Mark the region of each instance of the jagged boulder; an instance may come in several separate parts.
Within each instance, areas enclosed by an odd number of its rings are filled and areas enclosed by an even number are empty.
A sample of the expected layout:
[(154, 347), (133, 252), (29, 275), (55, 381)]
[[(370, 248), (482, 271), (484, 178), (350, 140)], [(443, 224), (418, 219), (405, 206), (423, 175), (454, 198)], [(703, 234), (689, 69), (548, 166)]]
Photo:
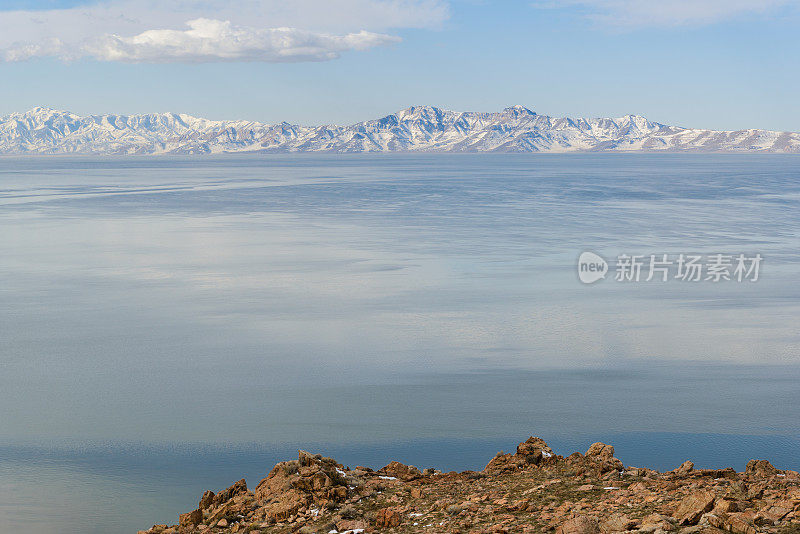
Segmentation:
[(602, 474), (614, 471), (621, 471), (624, 467), (622, 462), (614, 456), (615, 450), (613, 446), (600, 442), (596, 442), (590, 446), (585, 455), (584, 459)]
[(489, 463), (484, 470), (489, 473), (498, 473), (518, 470), (533, 466), (537, 466), (557, 460), (559, 458), (542, 438), (530, 437), (526, 441), (519, 444), (515, 454), (498, 453)]
[(715, 492), (707, 491), (698, 491), (689, 495), (682, 500), (675, 512), (674, 517), (679, 524), (686, 525), (696, 525), (702, 516), (713, 509), (716, 498)]
[(672, 471), (675, 475), (680, 476), (685, 476), (691, 473), (694, 469), (694, 463), (688, 460), (683, 462), (679, 467)]
[(388, 476), (393, 477), (403, 481), (411, 481), (422, 477), (422, 474), (420, 470), (414, 466), (405, 465), (397, 461), (392, 461), (378, 472)]
[(254, 498), (252, 493), (248, 492), (239, 494), (225, 502), (210, 508), (207, 521), (211, 524), (215, 524), (222, 520), (232, 522), (245, 515), (253, 508), (254, 502)]
[(208, 508), (213, 504), (215, 495), (214, 491), (205, 491), (202, 496), (197, 507), (202, 510)]
[(299, 450), (297, 460), (278, 463), (257, 486), (254, 493), (255, 497), (264, 508), (269, 520), (281, 521), (294, 515), (300, 510), (316, 503), (321, 506), (330, 502), (342, 502), (350, 495), (343, 467), (332, 459)]
[(191, 512), (179, 515), (179, 525), (182, 527), (191, 527), (199, 525), (203, 520), (203, 510), (199, 508)]
[(524, 442), (520, 443), (517, 447), (516, 455), (528, 464), (534, 464), (538, 465), (548, 458), (552, 458), (555, 456), (553, 451), (545, 441), (537, 437), (531, 437)]
[(594, 457), (606, 459), (610, 459), (614, 458), (615, 450), (613, 446), (601, 442), (597, 442), (592, 444), (586, 452), (585, 457)]
[(745, 472), (748, 476), (759, 478), (767, 478), (778, 474), (779, 472), (768, 460), (750, 460), (747, 464)]
[[(239, 495), (246, 494), (248, 491), (247, 485), (245, 479), (241, 479), (226, 489), (211, 497), (211, 506), (217, 506), (226, 502)], [(207, 497), (204, 492), (204, 497)]]

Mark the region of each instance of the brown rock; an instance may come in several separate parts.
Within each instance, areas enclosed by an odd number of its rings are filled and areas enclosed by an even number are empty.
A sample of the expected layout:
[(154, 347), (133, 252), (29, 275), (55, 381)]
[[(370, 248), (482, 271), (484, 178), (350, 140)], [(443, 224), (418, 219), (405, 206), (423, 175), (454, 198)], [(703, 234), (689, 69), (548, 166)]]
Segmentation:
[(542, 464), (547, 461), (553, 462), (558, 460), (554, 453), (544, 440), (535, 437), (531, 437), (527, 440), (519, 444), (515, 454), (498, 453), (489, 463), (483, 471), (493, 473), (511, 472)]
[(348, 496), (348, 491), (347, 487), (343, 486), (338, 486), (329, 489), (327, 494), (330, 499), (334, 501), (339, 502), (346, 500)]
[(250, 495), (246, 494), (237, 496), (223, 504), (216, 507), (211, 507), (211, 513), (208, 519), (210, 524), (212, 524), (223, 518), (229, 521), (239, 515), (244, 515), (253, 499)]
[(696, 470), (691, 473), (702, 477), (717, 478), (724, 478), (734, 480), (738, 478), (738, 474), (736, 472), (733, 468), (728, 467), (723, 469), (706, 469)]
[(600, 523), (600, 527), (603, 531), (612, 532), (622, 532), (631, 530), (637, 526), (637, 521), (631, 519), (627, 516), (623, 514), (614, 514)]
[(654, 532), (659, 529), (666, 532), (672, 531), (675, 527), (662, 515), (655, 513), (647, 516), (642, 519), (642, 525), (639, 532), (646, 533)]
[(538, 465), (544, 460), (555, 457), (553, 450), (549, 446), (543, 439), (536, 437), (530, 437), (524, 442), (520, 443), (517, 447), (516, 455), (518, 459), (523, 460), (525, 463)]
[(694, 469), (694, 463), (688, 460), (683, 462), (680, 466), (673, 471), (673, 473), (680, 476), (684, 476), (690, 474)]
[(615, 450), (613, 446), (605, 444), (601, 442), (596, 442), (590, 446), (586, 453), (585, 457), (597, 457), (606, 459), (610, 459), (614, 457)]
[(787, 501), (779, 501), (763, 508), (763, 509), (758, 512), (758, 517), (765, 519), (768, 523), (774, 523), (781, 520), (794, 510), (793, 502)]
[(386, 466), (382, 468), (379, 472), (392, 477), (405, 481), (409, 481), (421, 478), (422, 474), (418, 468), (403, 464), (397, 461), (392, 461)]
[(196, 526), (203, 522), (203, 511), (199, 508), (191, 512), (179, 515), (179, 526)]
[(381, 509), (377, 513), (375, 523), (377, 528), (392, 528), (400, 525), (401, 519), (400, 513), (397, 508), (390, 507)]
[(733, 534), (757, 534), (757, 531), (753, 525), (747, 520), (745, 515), (736, 513), (733, 513), (724, 518), (723, 524), (721, 528)]
[(614, 447), (600, 442), (598, 442), (591, 445), (587, 451), (585, 458), (597, 466), (601, 474), (612, 471), (618, 471), (622, 470), (624, 466), (620, 460), (614, 457)]
[(324, 488), (328, 488), (334, 485), (333, 479), (329, 475), (320, 469), (312, 474), (305, 474), (301, 473), (301, 477), (293, 483), (294, 487), (309, 492), (319, 491)]
[(555, 534), (599, 534), (600, 530), (596, 521), (584, 516), (577, 516), (579, 517), (566, 521), (557, 528)]
[(362, 520), (342, 520), (336, 523), (336, 528), (339, 532), (343, 532), (360, 529), (365, 530), (368, 528), (368, 524)]
[(248, 491), (245, 479), (241, 479), (226, 489), (212, 497), (212, 505), (216, 506), (224, 503), (239, 495), (246, 493)]
[(646, 468), (631, 467), (627, 467), (625, 471), (626, 474), (633, 477), (643, 477), (650, 476), (655, 473), (651, 470)]
[(768, 461), (764, 460), (750, 460), (747, 465), (745, 471), (747, 475), (762, 478), (767, 478), (778, 474), (778, 470)]
[(724, 514), (738, 511), (737, 503), (735, 500), (725, 499), (721, 499), (717, 501), (715, 506), (713, 510), (716, 513), (722, 513)]
[(283, 521), (288, 520), (291, 516), (296, 514), (301, 508), (307, 505), (308, 499), (302, 494), (295, 490), (289, 490), (282, 494), (277, 501), (265, 505), (264, 510), (267, 517), (273, 521)]
[(704, 513), (708, 512), (713, 508), (716, 496), (713, 492), (707, 491), (698, 491), (683, 499), (680, 503), (674, 515), (675, 519), (682, 525), (692, 525), (697, 523)]
[(298, 459), (300, 466), (309, 466), (314, 464), (316, 460), (321, 459), (321, 456), (315, 455), (303, 450), (298, 450)]
[(214, 500), (215, 494), (211, 491), (205, 491), (200, 499), (198, 507), (202, 510), (207, 508), (211, 506)]
[(491, 473), (497, 473), (511, 471), (518, 469), (518, 465), (516, 464), (514, 455), (505, 453), (501, 451), (488, 463), (484, 470), (485, 471)]

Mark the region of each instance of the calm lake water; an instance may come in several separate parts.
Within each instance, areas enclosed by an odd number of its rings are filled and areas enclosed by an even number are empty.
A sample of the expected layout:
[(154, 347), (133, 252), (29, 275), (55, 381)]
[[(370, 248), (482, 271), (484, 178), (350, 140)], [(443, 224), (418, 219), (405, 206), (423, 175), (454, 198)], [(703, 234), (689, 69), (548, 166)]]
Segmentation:
[[(541, 435), (562, 454), (584, 449), (595, 440), (611, 442), (625, 463), (671, 469), (689, 457), (701, 466), (742, 468), (751, 457), (764, 457), (787, 469), (800, 466), (800, 156), (632, 155), (538, 155), (248, 156), (204, 158), (0, 158), (0, 532), (118, 534), (172, 521), (193, 507), (204, 489), (219, 489), (244, 476), (253, 487), (277, 461), (295, 455), (298, 446), (327, 453), (348, 464), (383, 465), (391, 459), (447, 469), (481, 468), (498, 449), (509, 450), (529, 435)], [(621, 254), (761, 254), (764, 258), (758, 282), (615, 282), (614, 273), (591, 287), (577, 280), (576, 260), (586, 250), (612, 260)]]

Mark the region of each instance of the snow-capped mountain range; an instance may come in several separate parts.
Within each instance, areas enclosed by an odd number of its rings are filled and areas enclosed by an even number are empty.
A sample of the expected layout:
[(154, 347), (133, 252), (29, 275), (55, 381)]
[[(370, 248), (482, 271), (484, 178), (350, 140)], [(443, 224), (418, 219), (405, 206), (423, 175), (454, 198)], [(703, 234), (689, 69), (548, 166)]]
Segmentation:
[(759, 130), (719, 131), (678, 127), (652, 122), (641, 116), (630, 115), (618, 118), (572, 119), (539, 115), (522, 106), (515, 106), (493, 113), (448, 111), (428, 106), (409, 108), (381, 118), (346, 126), (302, 126), (284, 123), (273, 125), (241, 120), (213, 121), (182, 114), (110, 115), (79, 116), (68, 112), (42, 108), (0, 117), (0, 154), (191, 154), (249, 152), (509, 152), (650, 151), (761, 152), (800, 153), (800, 133)]

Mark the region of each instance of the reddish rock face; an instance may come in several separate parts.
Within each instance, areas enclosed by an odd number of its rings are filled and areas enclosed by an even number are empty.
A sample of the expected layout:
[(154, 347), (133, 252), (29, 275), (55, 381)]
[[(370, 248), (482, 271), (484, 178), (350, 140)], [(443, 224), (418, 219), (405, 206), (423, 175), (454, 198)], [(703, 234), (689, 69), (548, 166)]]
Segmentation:
[(378, 528), (392, 528), (400, 525), (401, 519), (399, 511), (395, 508), (384, 508), (379, 510), (376, 517), (375, 526)]
[(189, 513), (179, 515), (179, 525), (184, 527), (187, 526), (197, 526), (202, 522), (203, 518), (203, 513), (201, 509), (197, 509)]
[(778, 470), (768, 461), (764, 460), (750, 460), (746, 467), (746, 474), (763, 478), (773, 476), (778, 474)]
[(703, 514), (710, 511), (713, 508), (716, 496), (713, 492), (707, 491), (699, 491), (688, 496), (680, 502), (674, 516), (677, 521), (683, 525), (692, 525), (697, 524)]
[(211, 491), (205, 491), (200, 500), (198, 507), (200, 510), (205, 509), (211, 506), (214, 501), (215, 494)]
[[(245, 479), (240, 480), (211, 498), (211, 505), (217, 505), (222, 504), (239, 495), (244, 494), (248, 491)], [(203, 497), (206, 497), (205, 493)]]

